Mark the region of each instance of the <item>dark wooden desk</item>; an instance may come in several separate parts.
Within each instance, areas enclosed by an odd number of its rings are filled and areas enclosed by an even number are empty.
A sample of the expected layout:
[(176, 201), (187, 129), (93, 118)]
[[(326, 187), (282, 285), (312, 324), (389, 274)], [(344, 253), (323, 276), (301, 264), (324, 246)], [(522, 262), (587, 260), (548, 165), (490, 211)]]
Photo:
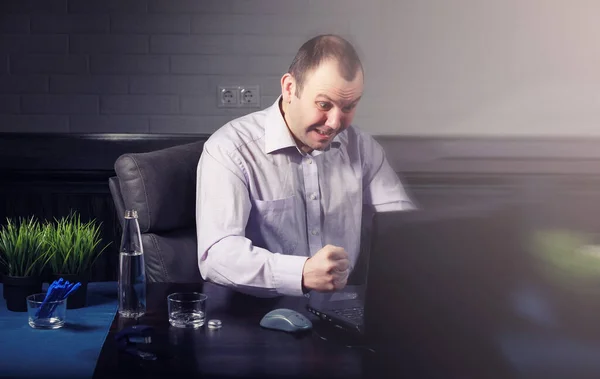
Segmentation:
[[(116, 315), (97, 363), (94, 378), (143, 377), (266, 378), (381, 378), (383, 374), (379, 373), (376, 365), (367, 364), (375, 353), (360, 347), (348, 348), (338, 341), (321, 339), (327, 330), (316, 319), (313, 331), (300, 336), (278, 331), (267, 330), (260, 327), (259, 322), (263, 315), (272, 309), (283, 307), (297, 310), (309, 316), (305, 309), (306, 298), (287, 297), (275, 299), (260, 299), (240, 294), (220, 286), (209, 283), (190, 285), (153, 283), (148, 285), (148, 313), (137, 322), (153, 326), (152, 343), (142, 350), (151, 351), (159, 357), (154, 361), (147, 361), (119, 352), (114, 339), (116, 333), (127, 325), (136, 324), (133, 320), (123, 319)], [(211, 330), (204, 326), (197, 330), (173, 328), (168, 322), (166, 295), (178, 291), (200, 291), (207, 294), (207, 320), (215, 318), (222, 320), (224, 326), (218, 330)]]

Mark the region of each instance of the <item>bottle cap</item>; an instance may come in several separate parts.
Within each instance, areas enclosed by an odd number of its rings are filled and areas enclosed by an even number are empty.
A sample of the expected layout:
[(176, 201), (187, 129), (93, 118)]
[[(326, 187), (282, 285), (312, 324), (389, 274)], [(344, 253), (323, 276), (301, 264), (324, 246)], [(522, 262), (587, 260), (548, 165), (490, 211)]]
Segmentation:
[(210, 319), (207, 324), (209, 329), (218, 329), (222, 327), (222, 323), (221, 320), (217, 319)]
[(126, 210), (125, 213), (125, 218), (133, 218), (137, 219), (138, 217), (137, 211), (135, 210)]

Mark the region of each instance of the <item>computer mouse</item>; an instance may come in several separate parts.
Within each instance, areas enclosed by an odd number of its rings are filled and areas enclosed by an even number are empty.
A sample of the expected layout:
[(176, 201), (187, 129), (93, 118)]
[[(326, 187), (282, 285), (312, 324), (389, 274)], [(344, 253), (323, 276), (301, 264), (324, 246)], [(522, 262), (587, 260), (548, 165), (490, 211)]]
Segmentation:
[(265, 328), (293, 333), (295, 333), (310, 330), (312, 327), (312, 322), (299, 312), (290, 309), (280, 308), (271, 311), (264, 315), (260, 322), (260, 325)]

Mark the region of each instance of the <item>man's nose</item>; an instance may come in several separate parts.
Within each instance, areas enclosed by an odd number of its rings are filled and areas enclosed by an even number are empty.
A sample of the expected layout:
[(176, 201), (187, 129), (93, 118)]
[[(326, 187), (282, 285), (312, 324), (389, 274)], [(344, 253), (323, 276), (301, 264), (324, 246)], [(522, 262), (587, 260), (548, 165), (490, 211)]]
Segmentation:
[(341, 112), (335, 110), (331, 110), (328, 114), (327, 120), (325, 124), (327, 127), (336, 131), (341, 128), (342, 122), (342, 117)]

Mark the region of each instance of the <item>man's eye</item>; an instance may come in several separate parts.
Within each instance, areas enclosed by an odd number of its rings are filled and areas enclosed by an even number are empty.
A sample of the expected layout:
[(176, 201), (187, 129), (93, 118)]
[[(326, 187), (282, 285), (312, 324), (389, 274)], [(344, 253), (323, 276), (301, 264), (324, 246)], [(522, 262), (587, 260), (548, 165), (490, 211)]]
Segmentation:
[(326, 102), (317, 102), (318, 107), (324, 110), (329, 110), (331, 108), (331, 104), (330, 104)]
[(353, 110), (356, 106), (356, 104), (352, 104), (352, 105), (347, 106), (343, 108), (344, 113), (345, 112), (349, 112)]

